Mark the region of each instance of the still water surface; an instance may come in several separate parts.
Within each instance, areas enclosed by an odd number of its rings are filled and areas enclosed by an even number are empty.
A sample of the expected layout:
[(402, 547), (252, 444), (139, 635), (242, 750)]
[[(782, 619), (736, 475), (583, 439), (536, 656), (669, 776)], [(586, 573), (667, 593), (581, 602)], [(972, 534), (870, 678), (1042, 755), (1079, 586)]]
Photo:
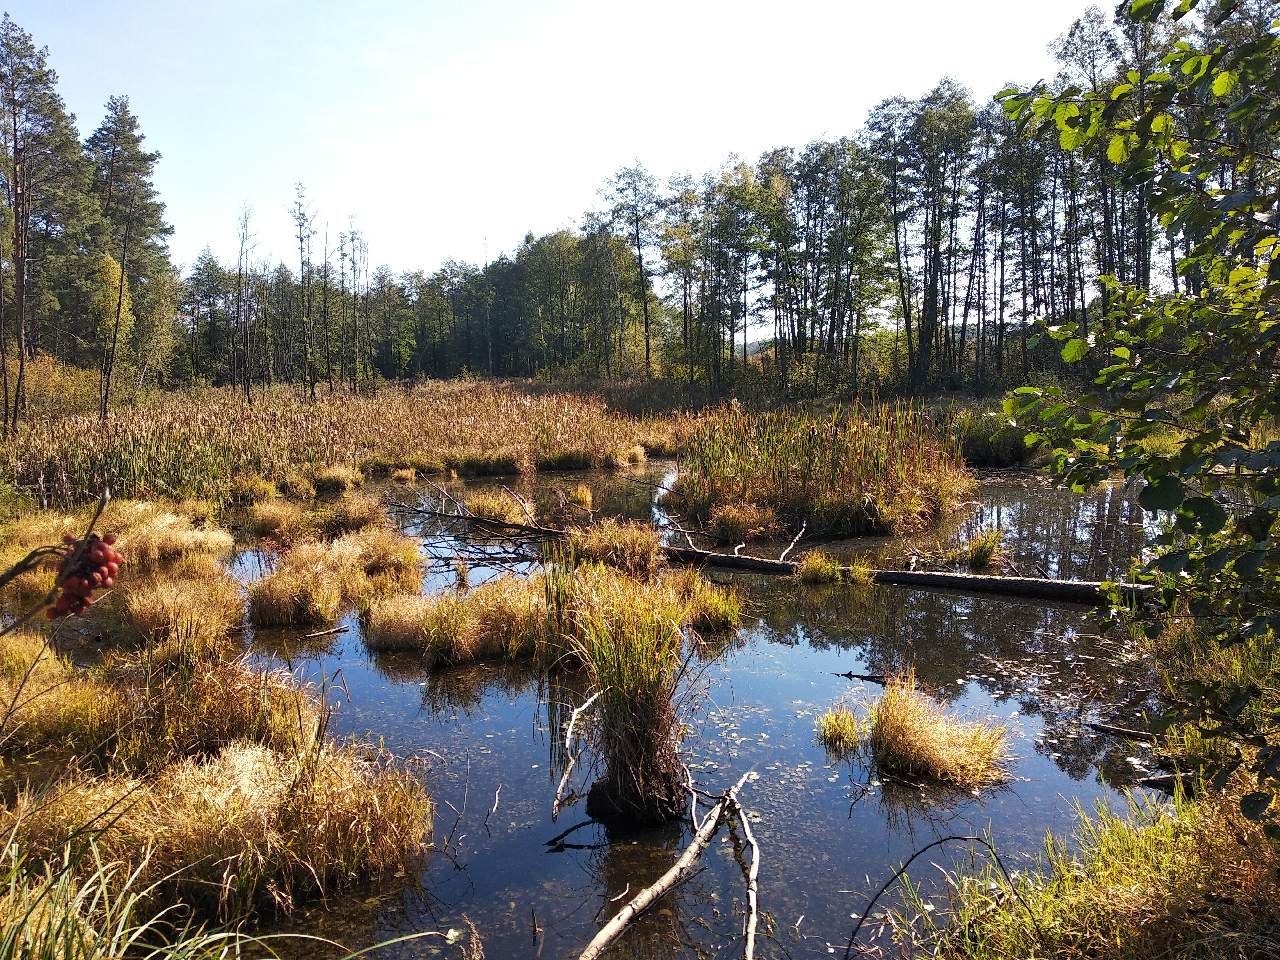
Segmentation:
[[(1132, 746), (1089, 732), (1082, 720), (1130, 720), (1153, 695), (1150, 678), (1098, 611), (1073, 606), (901, 588), (805, 587), (781, 578), (713, 573), (738, 588), (749, 603), (746, 624), (735, 636), (708, 639), (688, 696), (693, 710), (684, 752), (700, 786), (717, 793), (750, 769), (759, 775), (741, 794), (761, 848), (762, 956), (819, 957), (842, 952), (852, 921), (882, 882), (913, 851), (941, 835), (990, 833), (1011, 867), (1038, 846), (1046, 831), (1068, 832), (1080, 807), (1123, 804), (1119, 789), (1149, 769), (1149, 757)], [(291, 928), (338, 938), (352, 949), (420, 930), (462, 928), (464, 915), (477, 925), (489, 957), (575, 957), (605, 918), (668, 868), (690, 837), (688, 823), (634, 833), (612, 833), (586, 819), (581, 802), (552, 819), (549, 810), (563, 764), (560, 723), (586, 694), (571, 676), (551, 682), (524, 667), (493, 664), (428, 673), (412, 656), (371, 657), (352, 616), (345, 634), (303, 644), (277, 633), (255, 639), (261, 658), (284, 662), (302, 677), (328, 686), (336, 733), (383, 742), (394, 754), (419, 761), (436, 802), (435, 846), (416, 885), (338, 909), (304, 914)], [(861, 763), (831, 760), (814, 739), (815, 716), (836, 700), (868, 701), (880, 688), (837, 673), (881, 674), (908, 665), (961, 715), (996, 718), (1010, 726), (1014, 778), (1007, 787), (977, 795), (928, 796), (906, 785), (878, 782)], [(1004, 475), (985, 480), (969, 510), (943, 531), (913, 542), (850, 541), (830, 549), (904, 563), (989, 526), (1001, 528), (1016, 572), (1093, 580), (1121, 576), (1144, 542), (1144, 515), (1124, 489), (1110, 485), (1083, 497), (1048, 487), (1032, 476)], [(611, 957), (738, 956), (744, 896), (736, 837), (722, 829), (698, 874), (637, 922)], [(664, 520), (653, 497), (669, 468), (655, 464), (627, 475), (590, 477), (598, 511)], [(406, 527), (423, 537), (425, 551), (447, 557), (455, 531), (430, 523)], [(379, 953), (391, 957), (453, 955), (443, 939), (427, 937)], [(519, 490), (544, 503), (578, 478), (537, 477)], [(450, 589), (457, 574), (445, 561), (432, 566), (425, 590)], [(942, 874), (922, 859), (912, 874), (934, 886)], [(257, 556), (248, 552), (238, 563), (243, 576), (255, 576)], [(943, 867), (959, 863), (959, 850), (931, 858)], [(497, 574), (473, 565), (472, 583)]]

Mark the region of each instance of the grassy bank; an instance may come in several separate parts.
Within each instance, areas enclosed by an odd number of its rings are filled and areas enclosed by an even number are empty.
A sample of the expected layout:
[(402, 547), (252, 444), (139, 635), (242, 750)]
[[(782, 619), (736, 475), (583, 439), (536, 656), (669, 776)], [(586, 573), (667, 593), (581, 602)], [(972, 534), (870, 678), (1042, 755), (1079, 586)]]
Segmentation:
[(915, 531), (932, 525), (962, 501), (974, 484), (958, 453), (922, 412), (906, 405), (885, 405), (817, 417), (789, 412), (754, 414), (727, 406), (695, 420), (682, 443), (681, 474), (666, 497), (667, 505), (703, 525), (722, 542), (799, 530), (804, 523), (810, 533), (852, 535)]

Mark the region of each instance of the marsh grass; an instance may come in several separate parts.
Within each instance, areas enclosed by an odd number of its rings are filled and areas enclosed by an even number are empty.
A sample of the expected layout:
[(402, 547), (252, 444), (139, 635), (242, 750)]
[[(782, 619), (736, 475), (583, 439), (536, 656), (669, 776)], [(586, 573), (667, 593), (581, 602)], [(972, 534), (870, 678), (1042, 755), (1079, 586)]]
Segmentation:
[(940, 704), (919, 688), (913, 670), (887, 678), (882, 696), (871, 705), (865, 727), (865, 743), (873, 763), (882, 771), (905, 780), (935, 782), (963, 790), (973, 791), (999, 784), (1008, 779), (1006, 747), (1007, 729), (1001, 724), (961, 720), (948, 714)]
[(254, 536), (286, 544), (301, 540), (317, 533), (317, 525), (314, 517), (299, 504), (289, 500), (266, 500), (251, 505), (247, 514), (247, 526)]
[(250, 586), (250, 616), (254, 625), (272, 627), (310, 625), (320, 625), (337, 619), (343, 604), (345, 583), (353, 574), (352, 566), (324, 544), (302, 543), (287, 552), (273, 571)]
[(390, 479), (397, 484), (407, 485), (411, 485), (415, 483), (417, 479), (417, 470), (413, 467), (394, 468), (390, 474)]
[(324, 465), (313, 470), (310, 477), (313, 486), (317, 494), (323, 496), (338, 496), (347, 493), (361, 485), (364, 479), (360, 471), (354, 467), (343, 465)]
[(388, 524), (389, 518), (386, 508), (377, 497), (365, 494), (354, 493), (341, 496), (322, 510), (319, 516), (319, 522), (326, 535), (333, 537), (370, 527)]
[(706, 531), (720, 544), (734, 544), (753, 539), (766, 538), (778, 532), (781, 526), (772, 507), (746, 501), (741, 503), (721, 503), (711, 507)]
[(152, 568), (193, 556), (226, 557), (232, 550), (235, 542), (231, 534), (211, 523), (203, 508), (195, 511), (196, 504), (188, 504), (185, 511), (180, 508), (171, 509), (162, 504), (142, 501), (112, 501), (103, 513), (99, 526), (100, 532), (114, 534), (118, 537), (118, 548), (125, 556), (129, 570)]
[(245, 609), (245, 595), (239, 584), (218, 565), (183, 564), (183, 568), (133, 581), (124, 588), (120, 616), (125, 638), (158, 644), (193, 638), (208, 644), (216, 644), (242, 625)]
[(908, 886), (903, 907), (889, 912), (888, 921), (902, 949), (915, 956), (980, 960), (1013, 957), (1106, 960), (1146, 960), (1151, 957), (1190, 958), (1249, 958), (1273, 955), (1280, 928), (1280, 855), (1262, 834), (1262, 825), (1242, 818), (1236, 797), (1230, 793), (1192, 801), (1178, 795), (1172, 804), (1130, 800), (1127, 811), (1116, 812), (1100, 805), (1091, 817), (1079, 810), (1079, 825), (1070, 844), (1050, 836), (1031, 869), (1014, 874), (1017, 897), (1010, 895), (1008, 880), (993, 866), (964, 868), (948, 880), (947, 911), (941, 911), (914, 886)]
[(259, 475), (243, 475), (231, 478), (228, 499), (233, 505), (245, 506), (273, 499), (279, 495), (279, 491), (274, 483)]
[(91, 835), (99, 856), (107, 863), (129, 864), (159, 904), (183, 903), (205, 918), (229, 921), (254, 913), (290, 912), (298, 902), (353, 887), (370, 878), (407, 872), (419, 858), (430, 829), (431, 804), (418, 780), (385, 761), (365, 759), (352, 748), (327, 745), (288, 755), (255, 744), (234, 742), (207, 759), (182, 761), (165, 768), (153, 779), (72, 777), (49, 792), (21, 791), (10, 808), (0, 813), (0, 825), (30, 857), (54, 860), (78, 837)]
[(816, 723), (816, 738), (830, 755), (838, 759), (843, 759), (855, 753), (861, 745), (865, 737), (865, 733), (853, 709), (847, 704), (837, 703), (818, 716)]
[(567, 541), (571, 550), (582, 560), (601, 563), (642, 579), (650, 576), (657, 570), (661, 557), (661, 536), (652, 525), (639, 522), (621, 522), (609, 517), (586, 528), (574, 528), (569, 531)]
[(229, 388), (157, 394), (116, 412), (104, 426), (93, 412), (31, 421), (0, 453), (0, 475), (26, 490), (41, 490), (60, 507), (93, 501), (103, 483), (122, 497), (193, 496), (225, 500), (232, 476), (258, 474), (279, 482), (285, 496), (308, 498), (284, 481), (290, 472), (366, 462), (369, 457), (414, 467), (448, 467), (479, 474), (518, 473), (572, 457), (579, 467), (600, 467), (640, 442), (641, 432), (636, 420), (608, 411), (601, 399), (558, 393), (531, 395), (509, 385), (459, 381), (423, 383), (397, 394), (395, 403), (360, 393), (338, 393), (311, 401), (284, 387), (268, 390), (249, 407)]
[(814, 586), (847, 583), (862, 587), (870, 586), (874, 581), (874, 571), (863, 560), (855, 559), (847, 564), (841, 564), (838, 559), (820, 550), (811, 550), (801, 555), (796, 567), (795, 576), (804, 584)]
[(810, 533), (845, 535), (899, 533), (927, 528), (960, 503), (974, 484), (957, 451), (922, 412), (909, 405), (879, 405), (818, 417), (790, 412), (752, 414), (732, 405), (695, 419), (682, 443), (681, 474), (664, 499), (669, 506), (700, 522), (711, 522), (716, 509), (742, 510), (750, 503), (765, 517), (770, 510), (784, 529), (794, 532), (805, 522)]
[(472, 516), (501, 523), (527, 524), (531, 522), (532, 507), (522, 503), (510, 492), (503, 490), (479, 490), (464, 496), (463, 505)]
[(953, 566), (959, 566), (973, 572), (1003, 569), (1006, 562), (1004, 547), (1003, 531), (999, 529), (987, 529), (976, 534), (944, 555), (945, 562)]

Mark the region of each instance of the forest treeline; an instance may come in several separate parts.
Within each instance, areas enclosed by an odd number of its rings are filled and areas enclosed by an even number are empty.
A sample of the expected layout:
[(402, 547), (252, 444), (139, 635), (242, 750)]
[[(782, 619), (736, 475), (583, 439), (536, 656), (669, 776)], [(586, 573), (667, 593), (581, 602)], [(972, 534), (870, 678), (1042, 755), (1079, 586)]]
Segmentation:
[[(1101, 274), (1151, 289), (1197, 288), (1196, 272), (1176, 269), (1190, 250), (1181, 235), (1157, 229), (1148, 184), (1123, 182), (1106, 144), (1074, 149), (1066, 128), (1029, 132), (949, 79), (918, 99), (885, 99), (845, 138), (769, 150), (753, 162), (732, 158), (715, 171), (659, 182), (639, 164), (619, 169), (577, 229), (527, 236), (517, 250), (480, 266), (451, 260), (432, 273), (370, 266), (367, 239), (356, 227), (330, 232), (300, 186), (272, 217), (291, 216), (296, 247), (279, 263), (256, 257), (253, 216), (241, 211), (237, 262), (222, 263), (207, 249), (182, 273), (169, 257), (164, 206), (152, 182), (158, 154), (149, 151), (127, 97), (111, 96), (102, 123), (83, 141), (60, 96), (47, 51), (6, 14), (0, 32), (0, 179), (4, 187), (0, 252), (0, 362), (6, 431), (20, 422), (29, 360), (40, 353), (97, 372), (102, 416), (114, 399), (151, 386), (232, 385), (246, 393), (283, 381), (318, 390), (390, 379), (460, 375), (632, 378), (658, 375), (725, 391), (748, 381), (783, 390), (999, 389), (1057, 361), (1055, 350), (1036, 350), (1035, 323), (1102, 323), (1108, 295)], [(1252, 0), (1216, 26), (1140, 22), (1090, 9), (1052, 45), (1059, 71), (1051, 88), (1104, 94), (1142, 89), (1182, 35), (1262, 34), (1277, 12), (1275, 0)]]

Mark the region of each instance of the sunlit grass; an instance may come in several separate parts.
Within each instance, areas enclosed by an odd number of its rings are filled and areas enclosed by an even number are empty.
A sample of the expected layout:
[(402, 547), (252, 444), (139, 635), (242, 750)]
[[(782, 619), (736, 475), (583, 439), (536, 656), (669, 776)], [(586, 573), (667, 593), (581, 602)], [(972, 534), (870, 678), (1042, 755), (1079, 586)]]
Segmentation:
[(335, 496), (347, 493), (362, 484), (364, 479), (360, 471), (353, 467), (342, 465), (324, 465), (313, 470), (310, 478), (317, 493), (323, 496)]
[(715, 535), (722, 539), (749, 538), (760, 522), (738, 519), (752, 505), (763, 519), (771, 512), (781, 527), (794, 532), (804, 524), (811, 533), (854, 535), (920, 530), (934, 524), (966, 496), (974, 483), (957, 452), (926, 416), (910, 405), (885, 405), (817, 417), (787, 412), (753, 414), (731, 406), (696, 418), (682, 442), (681, 474), (664, 500), (674, 509), (719, 528)]
[(1032, 868), (1017, 871), (1013, 879), (1016, 895), (1011, 895), (1007, 878), (993, 865), (963, 870), (951, 880), (945, 911), (909, 885), (905, 905), (889, 913), (889, 922), (902, 949), (913, 956), (981, 960), (1014, 957), (1050, 957), (1074, 960), (1146, 960), (1151, 957), (1261, 957), (1273, 954), (1280, 923), (1280, 855), (1262, 833), (1262, 825), (1241, 817), (1234, 794), (1191, 801), (1180, 798), (1174, 804), (1133, 802), (1120, 814), (1101, 806), (1089, 817), (1081, 810), (1078, 828), (1070, 842), (1050, 836)]
[(919, 688), (913, 670), (887, 678), (883, 694), (871, 705), (866, 725), (865, 742), (875, 766), (882, 771), (903, 779), (933, 782), (965, 790), (975, 790), (999, 784), (1007, 779), (1007, 730), (1002, 724), (961, 720), (948, 714), (940, 704)]
[(567, 539), (569, 546), (578, 557), (584, 560), (602, 563), (641, 578), (650, 576), (657, 568), (661, 558), (661, 537), (653, 525), (637, 522), (620, 522), (610, 517), (588, 527), (570, 529)]
[(464, 496), (463, 503), (469, 514), (480, 519), (512, 524), (527, 524), (531, 522), (532, 507), (522, 503), (512, 494), (504, 490), (479, 490)]
[(1005, 563), (1003, 531), (999, 529), (989, 529), (980, 532), (946, 553), (945, 559), (948, 564), (962, 567), (974, 572), (981, 572), (1000, 568)]
[(838, 758), (844, 758), (855, 752), (863, 741), (865, 733), (852, 709), (846, 704), (838, 703), (819, 715), (816, 722), (816, 736), (818, 741), (829, 753)]

